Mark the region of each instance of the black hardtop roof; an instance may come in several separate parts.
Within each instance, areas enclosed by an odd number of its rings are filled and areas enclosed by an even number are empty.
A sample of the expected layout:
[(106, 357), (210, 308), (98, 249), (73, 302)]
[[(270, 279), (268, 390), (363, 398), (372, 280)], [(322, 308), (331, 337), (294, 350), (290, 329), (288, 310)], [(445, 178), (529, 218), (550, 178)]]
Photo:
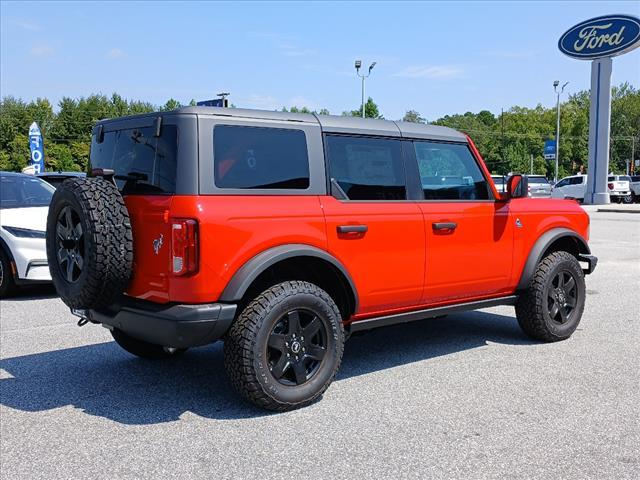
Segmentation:
[(187, 114), (201, 116), (255, 119), (320, 125), (323, 131), (337, 133), (348, 133), (383, 136), (426, 139), (443, 141), (462, 142), (467, 142), (467, 137), (462, 133), (448, 127), (415, 123), (374, 119), (364, 119), (359, 117), (324, 115), (263, 110), (198, 106), (193, 107), (183, 107), (172, 111), (156, 112), (118, 118), (101, 120), (97, 123), (107, 125), (118, 122), (154, 118), (159, 116)]

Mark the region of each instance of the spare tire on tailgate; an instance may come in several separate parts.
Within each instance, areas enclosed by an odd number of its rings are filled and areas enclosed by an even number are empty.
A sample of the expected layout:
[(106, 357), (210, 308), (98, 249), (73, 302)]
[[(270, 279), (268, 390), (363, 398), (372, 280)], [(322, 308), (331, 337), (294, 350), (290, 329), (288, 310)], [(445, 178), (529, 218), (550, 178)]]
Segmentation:
[(47, 256), (53, 282), (58, 293), (69, 307), (79, 309), (98, 309), (110, 305), (120, 296), (127, 286), (132, 273), (133, 250), (132, 233), (129, 215), (122, 196), (113, 182), (101, 177), (68, 179), (59, 186), (53, 196), (48, 213), (46, 239)]

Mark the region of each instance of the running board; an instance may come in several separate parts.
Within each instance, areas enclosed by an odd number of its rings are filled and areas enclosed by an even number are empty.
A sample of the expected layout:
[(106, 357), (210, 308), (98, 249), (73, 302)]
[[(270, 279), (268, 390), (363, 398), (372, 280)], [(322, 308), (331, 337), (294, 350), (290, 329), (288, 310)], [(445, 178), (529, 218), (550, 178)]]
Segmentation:
[(415, 311), (390, 315), (357, 321), (350, 323), (348, 329), (351, 333), (364, 330), (387, 326), (446, 315), (450, 314), (502, 305), (514, 305), (519, 296), (513, 295), (511, 296), (503, 297), (458, 304), (431, 308)]

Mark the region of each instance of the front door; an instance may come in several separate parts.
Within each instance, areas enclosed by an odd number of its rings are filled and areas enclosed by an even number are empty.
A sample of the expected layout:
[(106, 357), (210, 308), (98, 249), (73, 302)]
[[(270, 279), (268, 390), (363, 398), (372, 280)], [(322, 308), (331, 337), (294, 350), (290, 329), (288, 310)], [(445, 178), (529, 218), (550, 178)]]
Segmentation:
[(425, 200), (417, 202), (424, 216), (427, 249), (424, 297), (424, 302), (429, 304), (460, 301), (499, 295), (507, 292), (512, 266), (514, 224), (510, 215), (508, 202), (497, 202), (490, 187), (475, 158), (466, 144), (445, 143), (426, 141), (414, 141), (413, 145)]
[(352, 276), (360, 298), (359, 315), (412, 306), (420, 304), (423, 290), (425, 255), (425, 237), (423, 216), (416, 202), (408, 201), (402, 144), (399, 139), (349, 136), (345, 135), (327, 135), (325, 141), (326, 150), (333, 187), (344, 198), (320, 197), (326, 221), (329, 252), (343, 263)]

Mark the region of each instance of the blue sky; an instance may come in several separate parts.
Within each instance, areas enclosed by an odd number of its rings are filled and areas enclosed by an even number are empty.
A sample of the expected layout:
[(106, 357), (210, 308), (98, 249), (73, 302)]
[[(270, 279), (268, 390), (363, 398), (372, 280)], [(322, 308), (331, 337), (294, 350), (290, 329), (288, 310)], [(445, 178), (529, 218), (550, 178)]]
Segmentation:
[[(290, 2), (232, 3), (178, 2), (45, 2), (2, 2), (0, 9), (0, 94), (13, 95), (28, 100), (41, 96), (56, 102), (63, 96), (85, 96), (94, 92), (108, 94), (117, 92), (126, 97), (163, 104), (170, 96), (181, 101), (212, 98), (220, 91), (231, 91), (231, 101), (240, 107), (273, 109), (294, 105), (329, 109), (332, 114), (359, 107), (361, 87), (352, 64), (356, 58), (377, 64), (367, 85), (367, 94), (374, 98), (386, 118), (395, 119), (414, 108), (429, 120), (447, 114), (486, 109), (496, 112), (514, 105), (554, 105), (553, 80), (569, 81), (568, 93), (589, 88), (590, 62), (569, 59), (557, 50), (557, 40), (566, 29), (587, 18), (608, 13), (627, 13), (640, 16), (640, 2), (405, 2), (304, 3)], [(613, 83), (627, 81), (640, 87), (640, 49), (614, 59)]]

